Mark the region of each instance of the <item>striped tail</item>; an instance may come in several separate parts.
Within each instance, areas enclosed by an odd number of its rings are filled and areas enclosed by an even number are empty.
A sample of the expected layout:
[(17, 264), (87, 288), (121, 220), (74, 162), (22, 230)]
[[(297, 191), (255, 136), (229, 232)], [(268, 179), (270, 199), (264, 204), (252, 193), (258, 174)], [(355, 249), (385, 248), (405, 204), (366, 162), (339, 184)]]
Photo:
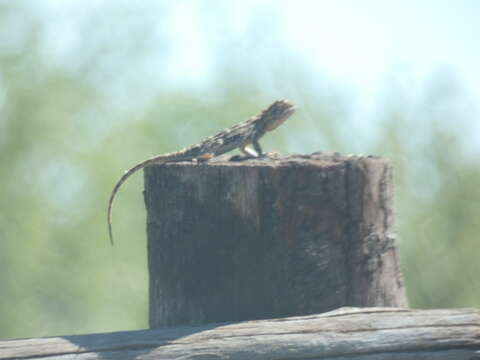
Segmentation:
[(108, 208), (108, 213), (107, 217), (110, 242), (113, 247), (114, 244), (112, 226), (112, 208), (114, 200), (118, 191), (120, 187), (132, 174), (141, 169), (147, 166), (155, 164), (162, 164), (172, 160), (172, 154), (167, 154), (165, 155), (157, 156), (146, 160), (136, 165), (130, 169), (126, 171), (118, 181), (114, 187), (109, 199)]

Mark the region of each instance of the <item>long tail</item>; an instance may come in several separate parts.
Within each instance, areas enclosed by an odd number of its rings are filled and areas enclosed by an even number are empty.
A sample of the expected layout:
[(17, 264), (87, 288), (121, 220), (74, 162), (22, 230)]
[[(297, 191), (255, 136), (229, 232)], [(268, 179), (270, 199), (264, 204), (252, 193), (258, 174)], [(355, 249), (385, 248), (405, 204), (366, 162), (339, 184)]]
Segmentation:
[(117, 193), (120, 187), (132, 174), (141, 169), (149, 165), (157, 164), (161, 164), (167, 162), (171, 158), (168, 153), (167, 155), (163, 155), (150, 158), (136, 165), (130, 169), (126, 171), (118, 181), (114, 187), (110, 196), (108, 206), (108, 215), (107, 217), (110, 242), (113, 247), (113, 243), (114, 245), (112, 226), (112, 206)]

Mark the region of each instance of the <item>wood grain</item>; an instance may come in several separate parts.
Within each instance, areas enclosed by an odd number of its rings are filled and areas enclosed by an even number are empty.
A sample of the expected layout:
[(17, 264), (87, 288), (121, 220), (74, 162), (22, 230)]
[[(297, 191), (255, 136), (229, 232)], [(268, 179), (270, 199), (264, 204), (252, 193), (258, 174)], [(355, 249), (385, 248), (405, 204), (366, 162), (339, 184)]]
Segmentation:
[(269, 158), (230, 162), (228, 157), (220, 157), (202, 165), (186, 162), (151, 167), (145, 170), (145, 199), (147, 210), (148, 250), (150, 285), (150, 328), (170, 326), (297, 316), (325, 312), (344, 306), (407, 306), (393, 230), (393, 185), (391, 164), (383, 158), (319, 153), (310, 155), (273, 155)]
[(228, 359), (232, 360), (339, 359), (387, 360), (424, 359), (460, 360), (477, 359), (480, 353), (480, 311), (475, 309), (415, 310), (396, 308), (343, 308), (327, 313), (309, 316), (267, 320), (249, 321), (231, 324), (216, 324), (100, 334), (0, 341), (0, 359), (34, 358), (51, 359), (170, 359)]

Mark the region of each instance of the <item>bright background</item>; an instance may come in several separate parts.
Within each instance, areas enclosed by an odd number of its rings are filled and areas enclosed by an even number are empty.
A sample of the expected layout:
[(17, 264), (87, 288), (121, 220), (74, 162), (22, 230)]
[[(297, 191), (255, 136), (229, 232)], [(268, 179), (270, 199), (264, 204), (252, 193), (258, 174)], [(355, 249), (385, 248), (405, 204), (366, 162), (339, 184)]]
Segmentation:
[(430, 308), (480, 306), (479, 256), (480, 212), (480, 65), (480, 3), (474, 0), (376, 1), (252, 1), (117, 1), (54, 0), (0, 1), (0, 338), (60, 335), (147, 328), (147, 281), (145, 227), (141, 174), (134, 176), (121, 191), (114, 214), (118, 246), (109, 247), (105, 219), (106, 204), (112, 186), (126, 168), (154, 154), (178, 150), (254, 114), (277, 98), (288, 98), (300, 107), (296, 115), (262, 142), (266, 151), (298, 152), (331, 151), (381, 155), (393, 160), (396, 176), (396, 214), (402, 265), (412, 307)]

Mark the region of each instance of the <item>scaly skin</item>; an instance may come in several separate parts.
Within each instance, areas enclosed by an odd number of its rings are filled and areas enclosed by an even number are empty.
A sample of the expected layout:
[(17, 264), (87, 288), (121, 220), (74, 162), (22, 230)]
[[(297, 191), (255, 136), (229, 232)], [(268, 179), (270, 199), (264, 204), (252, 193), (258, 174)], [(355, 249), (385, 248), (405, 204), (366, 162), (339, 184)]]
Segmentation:
[[(184, 149), (177, 152), (160, 155), (150, 158), (136, 165), (125, 172), (115, 185), (110, 197), (108, 205), (108, 226), (110, 241), (113, 246), (112, 217), (112, 206), (117, 193), (121, 185), (135, 172), (148, 166), (161, 164), (169, 162), (177, 162), (196, 159), (200, 161), (203, 161), (238, 148), (245, 154), (250, 156), (257, 157), (262, 155), (262, 151), (258, 141), (265, 133), (273, 130), (279, 126), (292, 115), (295, 110), (294, 105), (285, 100), (277, 100), (264, 110), (260, 114), (224, 130), (213, 136), (208, 137), (198, 144)], [(253, 149), (248, 148), (247, 145), (252, 145)]]

